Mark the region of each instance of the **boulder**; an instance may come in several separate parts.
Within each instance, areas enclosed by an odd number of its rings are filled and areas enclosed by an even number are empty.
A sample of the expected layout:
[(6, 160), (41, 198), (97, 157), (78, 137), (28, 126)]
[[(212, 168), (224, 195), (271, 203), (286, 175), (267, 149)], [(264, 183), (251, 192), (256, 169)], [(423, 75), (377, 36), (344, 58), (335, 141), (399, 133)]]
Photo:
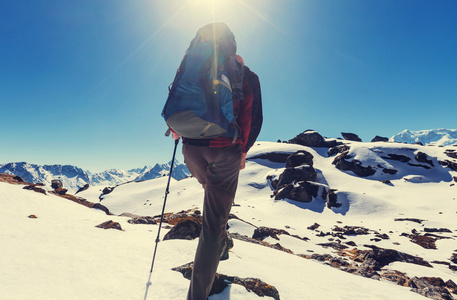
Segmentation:
[(432, 166), (434, 166), (433, 161), (430, 159), (429, 159), (428, 155), (424, 153), (419, 151), (416, 155), (415, 158), (418, 162), (426, 163)]
[(337, 202), (337, 197), (336, 190), (331, 189), (328, 193), (327, 206), (330, 209), (334, 207), (334, 208), (338, 208), (341, 207), (342, 204)]
[(128, 220), (128, 223), (133, 224), (157, 224), (156, 220), (152, 217), (148, 216), (141, 216), (139, 217), (135, 217), (131, 219)]
[(61, 196), (65, 195), (66, 194), (68, 190), (63, 188), (58, 188), (54, 190), (55, 193)]
[(280, 229), (276, 229), (262, 226), (255, 229), (252, 237), (253, 239), (262, 240), (263, 240), (268, 237), (271, 237), (277, 240), (279, 240), (278, 234), (279, 235), (281, 234), (290, 235), (287, 231)]
[(444, 282), (441, 278), (433, 277), (412, 277), (409, 285), (413, 288), (413, 291), (418, 293), (428, 298), (435, 299), (447, 299), (451, 300), (454, 299), (453, 297), (446, 288), (446, 284)]
[(292, 168), (300, 166), (305, 165), (313, 166), (313, 158), (314, 158), (312, 154), (306, 151), (302, 150), (301, 150), (287, 157), (286, 162), (286, 168)]
[(106, 229), (116, 229), (122, 231), (121, 225), (117, 222), (115, 222), (111, 220), (110, 220), (96, 226), (95, 227)]
[(201, 217), (188, 217), (181, 220), (164, 236), (163, 240), (178, 239), (192, 240), (199, 237), (202, 227), (202, 221)]
[(349, 170), (361, 177), (367, 177), (372, 175), (376, 173), (376, 170), (374, 169), (370, 166), (364, 167), (360, 161), (353, 159), (352, 161), (348, 161), (346, 160), (352, 158), (352, 157), (348, 155), (348, 152), (344, 152), (334, 158), (336, 159), (331, 163), (334, 164), (336, 168), (343, 171), (347, 171)]
[(48, 194), (45, 192), (47, 191), (42, 188), (41, 188), (34, 184), (29, 184), (31, 185), (27, 185), (22, 188), (26, 190), (31, 190), (36, 192), (41, 193), (45, 195)]
[(104, 195), (111, 193), (114, 189), (116, 187), (106, 187), (102, 190), (102, 194), (106, 194)]
[(55, 189), (63, 188), (63, 185), (61, 181), (59, 180), (52, 180), (51, 182), (51, 186), (54, 190)]
[(440, 165), (445, 166), (443, 167), (447, 167), (453, 170), (453, 171), (457, 171), (457, 163), (455, 162), (453, 162), (449, 160), (444, 160), (446, 161), (439, 161)]
[[(453, 149), (447, 149), (447, 151), (446, 149), (444, 153), (449, 157), (454, 158), (456, 158), (457, 160), (457, 151)], [(455, 146), (457, 146), (456, 144)]]
[(311, 202), (313, 198), (317, 198), (319, 190), (319, 186), (311, 182), (303, 181), (294, 184), (289, 184), (282, 188), (274, 192), (275, 200), (289, 199), (301, 202)]
[(289, 140), (289, 143), (297, 144), (310, 147), (327, 147), (327, 144), (324, 138), (317, 131), (311, 130), (307, 130), (302, 133), (301, 133), (291, 140)]
[(341, 132), (341, 134), (345, 140), (355, 141), (362, 142), (362, 140), (358, 137), (359, 136), (353, 133), (349, 133)]
[(304, 181), (316, 181), (317, 177), (317, 172), (312, 166), (306, 165), (294, 168), (286, 168), (280, 176), (279, 175), (277, 187), (280, 188), (285, 185), (295, 182)]
[(350, 147), (346, 145), (340, 145), (333, 147), (329, 149), (327, 153), (328, 157), (330, 157), (337, 154), (345, 152), (348, 152), (350, 149)]
[(370, 141), (373, 142), (387, 142), (390, 140), (386, 137), (382, 137), (377, 135)]

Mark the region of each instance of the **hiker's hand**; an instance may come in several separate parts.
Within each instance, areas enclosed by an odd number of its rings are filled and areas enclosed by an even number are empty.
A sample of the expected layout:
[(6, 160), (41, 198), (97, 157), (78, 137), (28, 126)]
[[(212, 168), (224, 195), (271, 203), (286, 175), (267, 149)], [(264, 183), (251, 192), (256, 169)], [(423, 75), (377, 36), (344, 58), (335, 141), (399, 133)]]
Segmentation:
[(180, 135), (173, 131), (172, 132), (172, 137), (174, 140), (178, 140), (182, 137)]
[(245, 169), (246, 159), (246, 157), (247, 153), (242, 153), (241, 161), (240, 170), (241, 170)]

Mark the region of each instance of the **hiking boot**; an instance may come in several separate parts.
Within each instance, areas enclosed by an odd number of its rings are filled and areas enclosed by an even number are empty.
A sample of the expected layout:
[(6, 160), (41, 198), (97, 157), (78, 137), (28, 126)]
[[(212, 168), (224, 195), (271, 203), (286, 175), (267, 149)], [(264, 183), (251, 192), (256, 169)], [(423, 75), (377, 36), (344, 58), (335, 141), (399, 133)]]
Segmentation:
[(221, 253), (220, 259), (221, 261), (226, 260), (229, 258), (229, 253), (228, 253), (230, 249), (232, 249), (234, 245), (233, 240), (229, 233), (227, 231), (225, 244), (224, 246)]

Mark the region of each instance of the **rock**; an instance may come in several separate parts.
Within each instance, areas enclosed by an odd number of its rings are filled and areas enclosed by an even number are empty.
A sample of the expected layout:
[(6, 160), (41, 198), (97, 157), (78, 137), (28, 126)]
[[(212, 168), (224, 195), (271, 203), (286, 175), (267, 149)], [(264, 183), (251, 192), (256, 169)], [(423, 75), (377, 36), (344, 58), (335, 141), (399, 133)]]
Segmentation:
[(320, 227), (320, 224), (316, 223), (314, 223), (314, 224), (308, 227), (306, 228), (310, 230), (315, 230)]
[(361, 177), (367, 177), (372, 175), (376, 173), (376, 170), (374, 169), (370, 166), (364, 167), (360, 161), (354, 159), (350, 161), (345, 160), (351, 158), (348, 154), (347, 152), (344, 152), (339, 155), (333, 160), (332, 164), (334, 164), (337, 169), (344, 171), (350, 170), (351, 171), (357, 175)]
[(268, 237), (271, 237), (277, 240), (279, 240), (278, 235), (282, 234), (289, 235), (291, 235), (286, 231), (281, 229), (277, 229), (265, 227), (261, 226), (261, 227), (255, 229), (252, 237), (253, 239), (262, 240), (263, 240)]
[(191, 240), (199, 237), (202, 227), (202, 221), (201, 217), (190, 217), (181, 220), (164, 236), (163, 240), (178, 239)]
[(289, 143), (303, 145), (303, 146), (314, 147), (327, 147), (328, 145), (323, 137), (317, 132), (313, 130), (307, 130), (302, 133), (301, 133), (291, 140), (289, 140)]
[(45, 189), (38, 187), (36, 186), (38, 185), (32, 184), (28, 185), (27, 185), (22, 188), (26, 190), (31, 190), (36, 192), (41, 193), (45, 195), (47, 194)]
[(106, 229), (116, 229), (122, 231), (123, 231), (120, 224), (111, 220), (110, 220), (96, 226), (95, 227)]
[(61, 181), (59, 180), (52, 180), (51, 183), (51, 187), (54, 189), (59, 189), (63, 188), (63, 185)]
[(91, 186), (89, 184), (85, 184), (84, 186), (79, 188), (75, 194), (76, 196), (76, 194), (86, 190)]
[(451, 151), (451, 149), (447, 149), (447, 151), (446, 149), (444, 153), (449, 157), (454, 158), (456, 158), (457, 160), (457, 151), (452, 149)]
[(357, 135), (353, 133), (349, 133), (341, 132), (341, 134), (345, 140), (355, 141), (362, 142), (362, 141)]
[(111, 193), (115, 188), (116, 187), (105, 187), (102, 192), (102, 194), (106, 195), (107, 194)]
[(415, 243), (419, 245), (425, 249), (437, 249), (435, 241), (436, 243), (437, 238), (429, 237), (431, 236), (421, 235), (416, 233), (412, 234), (409, 234), (403, 233), (402, 236), (406, 236), (410, 238), (411, 242)]
[(335, 208), (339, 208), (342, 204), (337, 202), (337, 197), (336, 190), (330, 189), (328, 194), (327, 207), (330, 209), (334, 207)]
[(398, 172), (398, 170), (385, 168), (384, 167), (383, 172), (387, 174), (394, 175)]
[(293, 184), (289, 184), (282, 188), (274, 192), (275, 200), (289, 199), (301, 202), (311, 202), (313, 198), (315, 198), (318, 196), (319, 186), (313, 183), (304, 181)]
[(142, 216), (140, 217), (136, 217), (128, 220), (128, 223), (133, 224), (157, 224), (156, 220), (152, 217), (148, 216)]
[(428, 267), (433, 268), (428, 262), (419, 257), (415, 256), (402, 252), (396, 250), (390, 249), (379, 248), (375, 246), (369, 246), (373, 250), (361, 251), (361, 258), (363, 262), (361, 267), (368, 268), (376, 271), (380, 271), (384, 266), (388, 265), (393, 262), (403, 262), (415, 264)]
[(453, 263), (457, 264), (457, 253), (453, 253), (450, 259)]
[(428, 220), (426, 220), (415, 218), (395, 218), (394, 221), (409, 221), (421, 224), (423, 224), (421, 223)]
[(412, 277), (409, 285), (413, 288), (413, 291), (418, 293), (426, 297), (433, 299), (443, 299), (450, 300), (454, 299), (446, 288), (446, 284), (444, 282), (441, 278), (433, 277)]
[(444, 161), (439, 161), (440, 165), (447, 167), (453, 170), (453, 171), (457, 171), (457, 164), (456, 162), (448, 161), (450, 160), (446, 160)]
[(328, 157), (330, 157), (337, 154), (345, 152), (347, 153), (350, 149), (350, 147), (346, 145), (340, 145), (333, 147), (329, 149), (327, 153)]
[(103, 211), (108, 215), (112, 215), (107, 207), (99, 203), (94, 203), (96, 204), (93, 204), (92, 208), (94, 209), (98, 209)]
[(387, 142), (390, 140), (386, 137), (382, 137), (377, 135), (370, 141), (373, 142)]
[(286, 168), (283, 172), (279, 177), (278, 180), (278, 185), (276, 185), (280, 188), (288, 184), (296, 182), (307, 181), (316, 181), (317, 177), (317, 173), (315, 169), (311, 166), (307, 165), (295, 168)]
[(405, 163), (410, 161), (412, 159), (408, 157), (403, 155), (395, 154), (393, 154), (391, 153), (386, 156), (381, 156), (381, 158), (403, 162)]
[(313, 166), (313, 155), (307, 151), (301, 150), (287, 157), (286, 162), (286, 168), (294, 168), (300, 166), (306, 165)]
[(56, 194), (61, 195), (61, 196), (66, 194), (68, 190), (63, 188), (56, 188), (54, 191)]
[(432, 160), (428, 158), (428, 155), (424, 153), (419, 151), (416, 155), (415, 158), (418, 162), (426, 163), (432, 165), (430, 166), (434, 166), (434, 165)]
[(19, 176), (14, 176), (13, 179), (14, 180), (18, 182), (24, 182), (23, 178), (22, 178)]

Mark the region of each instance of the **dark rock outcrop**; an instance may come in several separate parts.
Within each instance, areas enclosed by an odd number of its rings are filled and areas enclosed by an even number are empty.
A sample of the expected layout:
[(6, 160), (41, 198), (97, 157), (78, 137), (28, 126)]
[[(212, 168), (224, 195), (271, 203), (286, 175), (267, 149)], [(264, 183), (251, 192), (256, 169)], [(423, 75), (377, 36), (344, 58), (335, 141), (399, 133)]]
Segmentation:
[(312, 166), (306, 165), (307, 166), (302, 166), (294, 168), (286, 168), (280, 176), (279, 175), (278, 183), (277, 187), (280, 188), (288, 184), (296, 182), (307, 181), (316, 181), (317, 177), (317, 173), (316, 171)]
[(23, 189), (30, 190), (40, 193), (44, 194), (45, 195), (47, 194), (45, 190), (43, 188), (39, 187), (39, 184), (31, 184), (24, 186)]
[(452, 300), (454, 299), (447, 289), (446, 290), (446, 285), (444, 281), (440, 278), (434, 277), (412, 277), (411, 280), (410, 285), (413, 289), (413, 291), (431, 299), (439, 299)]
[(387, 142), (390, 140), (386, 137), (382, 137), (377, 135), (370, 141), (373, 142)]
[(268, 237), (271, 237), (277, 240), (279, 240), (278, 234), (279, 236), (280, 234), (291, 235), (286, 231), (281, 229), (277, 229), (266, 227), (260, 227), (255, 229), (252, 237), (253, 239), (262, 240), (263, 240)]
[(313, 158), (314, 158), (312, 154), (306, 151), (302, 150), (300, 150), (291, 155), (289, 155), (286, 159), (286, 168), (294, 168), (299, 166), (306, 165), (313, 166)]
[(287, 142), (293, 144), (297, 144), (310, 147), (334, 147), (338, 145), (343, 144), (342, 143), (335, 140), (326, 141), (325, 138), (316, 131), (312, 130), (306, 130)]
[(349, 133), (341, 132), (342, 137), (346, 140), (361, 142), (363, 141), (358, 137), (359, 136), (353, 133)]
[(457, 151), (452, 149), (446, 149), (444, 153), (449, 157), (457, 159)]
[(75, 194), (76, 196), (76, 194), (86, 190), (89, 189), (90, 185), (89, 184), (85, 184), (84, 186), (79, 188)]
[(426, 163), (432, 166), (433, 167), (434, 165), (432, 160), (430, 159), (429, 159), (428, 155), (424, 153), (419, 151), (416, 155), (415, 158), (418, 162)]
[(201, 217), (189, 217), (179, 221), (164, 237), (163, 240), (178, 239), (182, 239), (191, 240), (199, 237), (201, 231), (202, 225), (202, 221)]
[(318, 198), (319, 186), (314, 183), (305, 181), (295, 183), (291, 183), (279, 189), (274, 192), (275, 200), (289, 199), (301, 202), (311, 202), (314, 198)]
[(51, 187), (54, 189), (59, 189), (63, 188), (63, 185), (61, 181), (59, 180), (52, 180), (51, 183)]
[(135, 217), (131, 219), (128, 220), (128, 223), (133, 224), (157, 224), (157, 222), (153, 217), (147, 216), (142, 216), (138, 217)]
[(444, 160), (446, 161), (439, 161), (440, 165), (445, 166), (443, 167), (447, 167), (453, 170), (453, 171), (457, 171), (457, 163), (455, 162), (453, 162), (449, 160)]
[(390, 160), (394, 160), (399, 161), (405, 163), (410, 161), (412, 159), (404, 155), (394, 154), (390, 153), (386, 156), (381, 156), (381, 158)]
[(348, 152), (350, 149), (351, 148), (347, 145), (340, 145), (333, 147), (329, 149), (327, 153), (328, 157), (330, 157), (337, 154), (345, 152)]
[(110, 220), (96, 226), (95, 227), (106, 229), (116, 229), (122, 231), (121, 225), (117, 222), (115, 222), (111, 220)]
[(361, 177), (367, 177), (372, 175), (376, 173), (376, 170), (374, 169), (370, 166), (364, 167), (361, 162), (355, 159), (351, 160), (353, 161), (349, 161), (347, 160), (352, 158), (352, 157), (348, 155), (348, 152), (344, 152), (342, 153), (336, 157), (332, 163), (333, 164), (335, 165), (337, 169), (344, 171), (351, 171), (357, 175)]

